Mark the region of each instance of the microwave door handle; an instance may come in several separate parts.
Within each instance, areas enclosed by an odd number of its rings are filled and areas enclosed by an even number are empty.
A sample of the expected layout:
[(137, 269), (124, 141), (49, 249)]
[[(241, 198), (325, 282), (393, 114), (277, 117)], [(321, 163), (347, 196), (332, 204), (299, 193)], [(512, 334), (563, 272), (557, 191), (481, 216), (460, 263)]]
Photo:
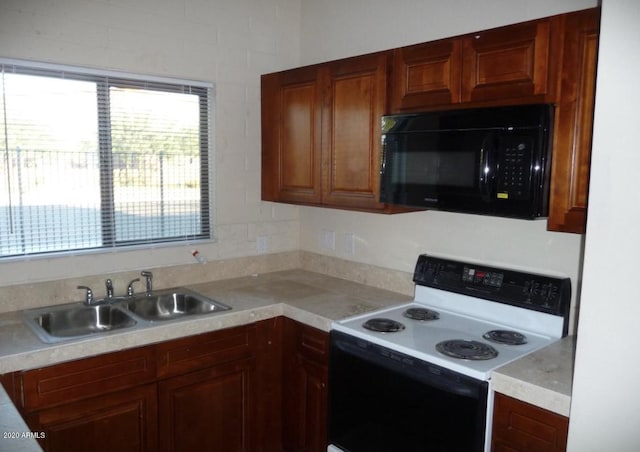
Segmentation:
[(494, 133), (488, 133), (483, 140), (480, 151), (480, 165), (479, 184), (480, 192), (484, 201), (489, 202), (490, 200), (490, 188), (491, 186), (490, 181), (493, 177), (491, 165), (492, 164), (491, 155), (494, 149), (493, 143), (494, 143)]

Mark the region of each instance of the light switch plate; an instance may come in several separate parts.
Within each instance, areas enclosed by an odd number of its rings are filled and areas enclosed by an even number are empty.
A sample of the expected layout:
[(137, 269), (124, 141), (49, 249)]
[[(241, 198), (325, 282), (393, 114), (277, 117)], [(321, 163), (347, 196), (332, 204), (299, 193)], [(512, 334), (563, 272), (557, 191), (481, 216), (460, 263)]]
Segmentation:
[(321, 241), (321, 247), (324, 249), (331, 250), (335, 250), (335, 231), (329, 230), (322, 230)]

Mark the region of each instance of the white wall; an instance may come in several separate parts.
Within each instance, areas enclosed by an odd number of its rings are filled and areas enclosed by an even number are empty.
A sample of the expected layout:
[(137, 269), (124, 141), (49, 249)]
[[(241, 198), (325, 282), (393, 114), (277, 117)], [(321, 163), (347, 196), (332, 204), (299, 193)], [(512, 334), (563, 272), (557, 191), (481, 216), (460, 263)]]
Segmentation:
[[(431, 211), (390, 216), (312, 208), (300, 208), (301, 247), (306, 250), (399, 270), (412, 271), (417, 254), (425, 252), (553, 274), (569, 276), (574, 284), (574, 302), (577, 291), (581, 261), (582, 235), (547, 232), (545, 221), (514, 220)], [(444, 2), (437, 0), (406, 0), (389, 2), (385, 0), (302, 0), (302, 63), (312, 63), (426, 41), (596, 6), (596, 0), (555, 1), (495, 0), (488, 2), (457, 0)], [(321, 245), (321, 238), (324, 230), (336, 231), (336, 250), (326, 250)], [(355, 254), (345, 252), (344, 236), (351, 233), (355, 236)]]
[[(268, 236), (271, 252), (298, 249), (298, 231), (297, 208), (283, 205), (271, 205), (260, 202), (260, 74), (299, 65), (300, 0), (248, 0), (240, 2), (221, 0), (69, 0), (62, 1), (20, 0), (1, 0), (0, 5), (0, 56), (208, 81), (215, 82), (215, 201), (215, 216), (217, 243), (197, 244), (201, 253), (210, 260), (257, 254), (256, 235)], [(69, 257), (13, 261), (0, 263), (0, 285), (106, 273), (125, 270), (195, 262), (189, 252), (195, 245), (161, 247), (148, 251), (113, 252)]]
[(640, 87), (637, 75), (640, 71), (640, 4), (635, 0), (603, 0), (602, 13), (589, 208), (585, 250), (584, 271), (568, 448), (569, 452), (636, 451), (640, 450), (640, 353), (638, 349), (638, 329), (640, 325), (640, 295), (637, 270), (640, 253), (640, 192), (637, 172), (640, 167), (639, 124)]
[(597, 6), (598, 0), (484, 0), (392, 0), (302, 0), (302, 29), (301, 54), (303, 63), (307, 64), (408, 45), (553, 15)]

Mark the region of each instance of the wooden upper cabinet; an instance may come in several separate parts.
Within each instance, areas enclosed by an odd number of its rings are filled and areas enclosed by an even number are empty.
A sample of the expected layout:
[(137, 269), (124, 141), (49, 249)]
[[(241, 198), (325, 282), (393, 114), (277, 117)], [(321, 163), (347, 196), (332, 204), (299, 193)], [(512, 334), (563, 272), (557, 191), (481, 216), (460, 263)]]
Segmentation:
[(600, 9), (596, 8), (566, 15), (561, 74), (561, 89), (556, 108), (550, 199), (550, 209), (548, 223), (548, 230), (567, 232), (585, 233), (586, 221), (593, 120), (600, 14)]
[(386, 111), (389, 52), (381, 52), (262, 76), (262, 199), (267, 200), (363, 210), (380, 210), (386, 207), (379, 202), (379, 171), (381, 150), (380, 135), (380, 118)]
[(524, 102), (546, 101), (551, 100), (555, 92), (556, 64), (551, 52), (559, 48), (558, 19), (557, 17), (518, 24), (473, 34), (463, 38), (462, 102), (476, 102), (512, 99), (519, 99)]
[(319, 203), (321, 199), (321, 131), (322, 109), (322, 88), (317, 67), (307, 67), (278, 73), (263, 75), (262, 81), (262, 200), (307, 203)]
[(431, 110), (459, 104), (499, 105), (518, 103), (551, 102), (556, 91), (557, 52), (560, 44), (559, 20), (558, 16), (494, 29), (459, 37), (395, 49), (391, 89), (391, 111), (395, 113), (410, 111)]
[(322, 145), (323, 169), (322, 200), (324, 204), (335, 206), (369, 209), (381, 209), (385, 206), (379, 202), (381, 141), (380, 136), (380, 119), (386, 108), (387, 70), (387, 53), (382, 53), (347, 59), (332, 63), (327, 66), (327, 92), (323, 112), (323, 134)]
[(394, 54), (393, 71), (391, 89), (391, 112), (397, 112), (421, 109), (459, 103), (461, 99), (460, 85), (462, 62), (462, 41), (458, 39), (449, 39), (435, 42), (426, 43), (395, 49)]
[(262, 200), (391, 213), (407, 210), (379, 203), (381, 154), (380, 117), (385, 114), (478, 107), (542, 103), (555, 104), (554, 130), (548, 230), (581, 233), (585, 232), (600, 9), (593, 8), (441, 40), (266, 75), (262, 77)]

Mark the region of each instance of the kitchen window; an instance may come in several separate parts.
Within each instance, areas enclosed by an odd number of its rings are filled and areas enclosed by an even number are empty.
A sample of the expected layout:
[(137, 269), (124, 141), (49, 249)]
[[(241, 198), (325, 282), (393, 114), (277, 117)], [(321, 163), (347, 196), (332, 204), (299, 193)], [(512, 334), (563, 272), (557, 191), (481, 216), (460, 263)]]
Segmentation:
[(209, 108), (211, 86), (203, 83), (47, 65), (18, 64), (0, 60), (0, 258), (59, 252), (210, 239), (209, 160)]

